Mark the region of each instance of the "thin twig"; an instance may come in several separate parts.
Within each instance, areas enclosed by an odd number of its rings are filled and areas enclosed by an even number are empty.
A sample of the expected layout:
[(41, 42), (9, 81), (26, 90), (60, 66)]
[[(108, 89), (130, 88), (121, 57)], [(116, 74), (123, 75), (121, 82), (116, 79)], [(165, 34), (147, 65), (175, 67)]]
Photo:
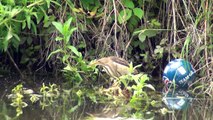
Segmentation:
[(115, 50), (116, 56), (119, 56), (117, 50), (118, 41), (117, 38), (117, 11), (116, 7), (115, 0), (113, 0), (114, 14), (115, 20), (114, 24), (114, 28), (115, 42)]
[[(207, 18), (207, 16), (205, 20), (204, 23), (204, 43), (206, 47), (207, 45), (207, 19), (206, 21)], [(208, 55), (207, 46), (205, 49), (205, 56), (206, 64), (207, 68), (209, 68), (208, 61)], [(206, 0), (205, 11), (206, 13), (208, 9), (208, 0)], [(207, 71), (207, 75), (210, 76), (210, 74), (208, 70)]]
[(173, 19), (173, 24), (174, 36), (173, 37), (174, 41), (174, 45), (176, 42), (176, 35), (177, 37), (176, 33), (177, 34), (176, 21), (175, 7), (175, 2), (176, 1), (172, 0), (172, 5)]
[(7, 55), (8, 55), (10, 60), (13, 64), (16, 69), (19, 73), (22, 79), (23, 77), (24, 79), (24, 76), (15, 62), (9, 52), (10, 51), (6, 51)]

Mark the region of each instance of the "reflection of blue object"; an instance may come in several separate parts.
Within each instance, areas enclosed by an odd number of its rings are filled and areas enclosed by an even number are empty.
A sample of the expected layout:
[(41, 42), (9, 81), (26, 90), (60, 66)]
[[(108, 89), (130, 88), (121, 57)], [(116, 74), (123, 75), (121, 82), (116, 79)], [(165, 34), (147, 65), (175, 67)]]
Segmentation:
[(175, 86), (178, 88), (187, 89), (189, 84), (194, 80), (195, 76), (195, 71), (191, 64), (189, 62), (182, 59), (175, 59), (168, 63), (164, 70), (163, 75), (163, 82), (167, 85), (165, 86), (169, 86), (173, 83), (175, 83)]
[(176, 110), (182, 110), (187, 109), (190, 104), (192, 98), (190, 97), (188, 93), (180, 89), (176, 91), (171, 90), (165, 91), (164, 90), (163, 96), (164, 94), (163, 101), (167, 106), (169, 109)]

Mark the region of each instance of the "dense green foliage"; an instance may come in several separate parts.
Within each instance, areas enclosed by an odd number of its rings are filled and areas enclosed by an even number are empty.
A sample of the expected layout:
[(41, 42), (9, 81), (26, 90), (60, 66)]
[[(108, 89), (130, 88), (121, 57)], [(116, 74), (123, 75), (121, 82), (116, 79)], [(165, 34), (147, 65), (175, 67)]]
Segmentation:
[[(121, 105), (129, 110), (124, 111), (124, 115), (128, 116), (132, 115), (141, 118), (146, 117), (146, 113), (158, 114), (160, 113), (161, 104), (159, 95), (150, 96), (149, 90), (153, 92), (153, 85), (157, 90), (162, 89), (161, 82), (162, 72), (167, 62), (174, 58), (184, 58), (191, 62), (195, 67), (197, 76), (196, 81), (190, 88), (189, 92), (196, 97), (211, 98), (213, 93), (212, 70), (213, 66), (212, 11), (212, 6), (213, 2), (210, 0), (193, 0), (189, 1), (183, 0), (178, 1), (172, 0), (103, 0), (20, 0), (0, 0), (0, 77), (7, 73), (18, 72), (25, 83), (32, 83), (31, 79), (25, 79), (29, 75), (35, 74), (42, 75), (51, 73), (57, 76), (63, 76), (60, 81), (60, 85), (51, 84), (47, 87), (44, 83), (38, 90), (38, 94), (31, 93), (27, 98), (22, 85), (16, 86), (12, 91), (11, 95), (16, 95), (17, 97), (12, 99), (12, 105), (16, 108), (17, 116), (21, 115), (23, 110), (29, 103), (33, 103), (39, 101), (42, 109), (48, 109), (48, 107), (56, 107), (58, 111), (56, 113), (63, 113), (55, 118), (69, 119), (71, 115), (74, 120), (82, 114), (75, 115), (76, 111), (84, 112), (85, 102), (89, 102), (93, 107), (93, 104), (102, 105), (111, 102), (110, 107)], [(119, 82), (120, 85), (124, 85), (132, 94), (131, 98), (126, 98), (119, 93), (120, 88), (110, 91), (105, 90), (110, 84), (110, 78), (104, 75), (100, 76), (97, 68), (89, 65), (90, 61), (99, 58), (110, 55), (119, 56), (133, 62), (134, 65), (140, 65), (136, 69), (141, 73), (136, 76), (131, 74), (127, 76), (123, 76)], [(55, 111), (48, 110), (53, 114)], [(118, 94), (113, 93), (118, 90)], [(56, 81), (48, 81), (52, 83)]]

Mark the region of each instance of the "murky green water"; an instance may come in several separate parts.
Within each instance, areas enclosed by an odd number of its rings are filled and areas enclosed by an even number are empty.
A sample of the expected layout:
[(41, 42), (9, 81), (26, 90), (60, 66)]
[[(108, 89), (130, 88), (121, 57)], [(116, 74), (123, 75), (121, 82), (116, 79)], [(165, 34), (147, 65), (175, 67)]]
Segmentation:
[[(21, 81), (19, 80), (14, 80), (17, 78), (0, 78), (1, 85), (0, 90), (0, 120), (52, 120), (79, 120), (83, 119), (86, 114), (86, 110), (87, 111), (93, 110), (90, 108), (94, 106), (88, 105), (85, 100), (85, 102), (83, 108), (71, 114), (65, 114), (68, 112), (63, 112), (62, 106), (61, 106), (59, 105), (54, 106), (54, 103), (52, 106), (48, 107), (43, 110), (39, 104), (40, 103), (29, 104), (27, 107), (23, 108), (23, 113), (20, 117), (16, 117), (16, 108), (11, 106), (11, 101), (7, 97), (10, 93), (12, 88), (17, 85)], [(153, 110), (157, 112), (156, 113), (154, 117), (154, 120), (202, 120), (213, 120), (213, 100), (209, 98), (202, 98), (198, 99), (193, 99), (191, 104), (189, 108), (187, 110), (181, 111), (171, 111), (165, 115), (160, 114), (160, 107), (159, 110)], [(63, 105), (64, 100), (61, 100), (61, 105)], [(35, 90), (37, 86), (38, 88), (38, 84), (35, 84)], [(68, 107), (65, 111), (70, 110)], [(31, 84), (30, 87), (34, 87)], [(99, 119), (105, 119), (100, 117)], [(91, 117), (88, 119), (92, 119)], [(116, 118), (116, 120), (120, 119)]]

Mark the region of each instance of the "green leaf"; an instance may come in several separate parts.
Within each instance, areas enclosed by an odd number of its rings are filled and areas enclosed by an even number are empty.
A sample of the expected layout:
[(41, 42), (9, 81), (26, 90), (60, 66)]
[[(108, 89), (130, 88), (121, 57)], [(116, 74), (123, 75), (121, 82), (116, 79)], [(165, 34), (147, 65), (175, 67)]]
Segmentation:
[(47, 60), (54, 54), (64, 51), (62, 49), (58, 49), (54, 51), (50, 53), (50, 54), (47, 58)]
[(32, 25), (31, 23), (32, 27), (32, 29), (36, 36), (37, 34), (37, 28), (34, 22), (32, 21), (31, 20)]
[(133, 64), (134, 63), (130, 62), (129, 67), (129, 72), (132, 73), (134, 72)]
[(61, 34), (63, 34), (63, 25), (59, 22), (52, 22), (52, 23)]
[(65, 25), (70, 26), (71, 23), (73, 18), (71, 16), (65, 23)]
[(27, 63), (30, 59), (28, 57), (24, 56), (22, 56), (21, 59), (20, 63), (23, 64)]
[(130, 18), (132, 15), (132, 10), (128, 9), (125, 9), (121, 11), (118, 16), (118, 22), (121, 24), (125, 22), (130, 19)]
[[(60, 7), (61, 7), (61, 3), (60, 5), (57, 1), (51, 0), (51, 3), (55, 3), (54, 4), (59, 6)], [(68, 3), (70, 2), (68, 1), (67, 1)]]
[(66, 24), (63, 25), (63, 29), (62, 34), (65, 36), (63, 37), (67, 37), (69, 34), (69, 29), (70, 25)]
[(3, 48), (0, 49), (6, 51), (7, 51), (8, 47), (9, 41), (4, 39), (2, 43)]
[[(86, 95), (87, 95), (87, 97), (89, 97), (92, 102), (97, 103), (97, 98), (96, 98), (96, 95), (94, 93), (87, 93)], [(87, 94), (88, 94), (88, 95)]]
[(70, 46), (67, 47), (75, 54), (75, 55), (80, 56), (80, 54), (76, 48), (76, 47), (70, 45)]
[(148, 37), (152, 37), (157, 36), (155, 35), (159, 32), (157, 30), (153, 30), (149, 29), (151, 30), (148, 29), (144, 31), (144, 34)]
[(66, 59), (67, 61), (70, 56), (71, 55), (64, 55), (62, 58), (62, 62), (65, 63), (66, 61)]
[(134, 4), (133, 1), (129, 0), (124, 0), (122, 1), (125, 7), (133, 9), (134, 8)]
[(17, 39), (16, 40), (20, 41), (20, 39), (18, 35), (14, 33), (13, 32), (13, 36)]
[(75, 29), (71, 29), (70, 31), (70, 26), (72, 21), (72, 17), (71, 17), (64, 23), (63, 28), (63, 33), (66, 43), (68, 43), (71, 35)]
[(77, 30), (76, 26), (75, 28), (73, 28), (71, 29), (69, 34), (72, 35), (75, 30)]
[(18, 12), (19, 14), (19, 9), (15, 8), (11, 10), (13, 11), (10, 12), (10, 16), (11, 18), (14, 17)]
[(79, 97), (81, 97), (83, 93), (81, 90), (77, 90), (79, 91), (75, 94)]
[(138, 23), (140, 20), (137, 16), (132, 16), (129, 20), (128, 24), (129, 23), (131, 24), (135, 27), (137, 27)]
[(142, 18), (144, 15), (144, 11), (140, 8), (134, 8), (133, 10), (134, 16), (135, 14), (138, 18), (142, 19)]
[[(138, 26), (139, 21), (140, 19), (136, 16), (130, 16), (132, 17), (128, 20), (127, 27), (130, 31), (131, 32), (133, 32)], [(134, 35), (133, 34), (133, 36), (134, 36)]]
[(86, 48), (86, 42), (85, 44), (82, 40), (78, 46), (78, 48)]
[(71, 113), (75, 111), (75, 109), (76, 111), (79, 106), (77, 105), (73, 107), (67, 112)]
[(37, 14), (39, 13), (35, 12), (32, 12), (31, 15), (33, 15), (36, 19), (37, 20), (38, 19), (38, 15)]
[(144, 49), (148, 46), (145, 44), (139, 44), (139, 48), (142, 50), (146, 50)]
[(50, 1), (52, 0), (45, 0), (47, 4), (47, 7), (50, 8)]
[(18, 50), (20, 43), (20, 39), (17, 34), (14, 34), (13, 32), (13, 38), (11, 40), (11, 45), (15, 48), (17, 49), (15, 50)]
[(131, 24), (128, 22), (127, 26), (128, 30), (132, 32), (133, 31), (135, 27)]
[(140, 34), (140, 33), (145, 31), (146, 30), (137, 29), (133, 32), (133, 36)]
[(7, 33), (7, 36), (4, 38), (8, 41), (13, 37), (12, 28), (10, 27)]
[(138, 36), (139, 40), (142, 42), (144, 42), (146, 38), (146, 36), (142, 31)]
[(155, 91), (155, 89), (153, 85), (149, 84), (145, 84), (144, 87), (150, 88), (151, 90)]
[(162, 54), (164, 49), (162, 48), (164, 47), (162, 47), (158, 45), (157, 44), (155, 51), (154, 49), (154, 54), (159, 54), (157, 53)]
[(23, 30), (26, 26), (26, 22), (22, 22), (22, 28)]
[(36, 51), (42, 48), (41, 47), (40, 45), (36, 45), (35, 47), (34, 45), (34, 50), (36, 50)]
[(149, 78), (147, 74), (143, 74), (145, 75), (142, 75), (140, 79), (140, 83), (144, 83), (145, 81), (149, 80)]
[(36, 15), (37, 13), (36, 22), (38, 25), (39, 23), (42, 19), (43, 19), (46, 14), (44, 9), (43, 8), (39, 6), (39, 10), (38, 8)]
[(75, 69), (71, 66), (68, 64), (67, 66), (63, 68), (64, 70), (71, 71), (75, 71)]
[(3, 0), (3, 2), (5, 2), (10, 6), (15, 5), (15, 1), (13, 0)]
[(208, 49), (213, 49), (213, 44), (212, 44), (208, 46)]
[(44, 27), (46, 27), (46, 28), (50, 26), (52, 21), (56, 20), (55, 19), (55, 16), (52, 15), (50, 16), (45, 15), (44, 18)]
[(152, 19), (151, 21), (151, 25), (158, 27), (162, 26), (160, 25), (162, 24), (158, 21), (156, 20), (158, 19)]
[(69, 42), (71, 34), (67, 34), (63, 37), (66, 37), (64, 39), (67, 46), (69, 43)]
[(62, 39), (64, 38), (60, 37), (57, 36), (55, 40), (58, 41), (64, 40)]
[(31, 16), (30, 15), (26, 15), (27, 25), (27, 26), (30, 30), (31, 26)]

